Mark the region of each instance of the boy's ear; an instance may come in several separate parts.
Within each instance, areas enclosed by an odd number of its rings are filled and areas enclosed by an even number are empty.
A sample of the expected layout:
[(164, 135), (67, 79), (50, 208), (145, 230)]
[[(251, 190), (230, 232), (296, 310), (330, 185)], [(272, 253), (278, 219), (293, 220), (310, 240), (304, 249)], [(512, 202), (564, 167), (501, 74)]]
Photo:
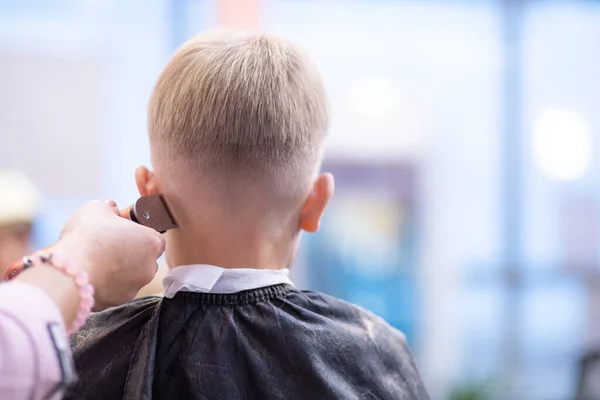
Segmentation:
[(319, 228), (321, 219), (324, 211), (326, 207), (333, 195), (334, 191), (334, 179), (332, 175), (328, 173), (325, 173), (318, 177), (314, 183), (311, 191), (303, 206), (299, 221), (300, 229), (310, 233), (316, 232)]
[(141, 197), (159, 193), (155, 177), (153, 173), (149, 169), (144, 166), (138, 166), (135, 171), (135, 175), (136, 183)]

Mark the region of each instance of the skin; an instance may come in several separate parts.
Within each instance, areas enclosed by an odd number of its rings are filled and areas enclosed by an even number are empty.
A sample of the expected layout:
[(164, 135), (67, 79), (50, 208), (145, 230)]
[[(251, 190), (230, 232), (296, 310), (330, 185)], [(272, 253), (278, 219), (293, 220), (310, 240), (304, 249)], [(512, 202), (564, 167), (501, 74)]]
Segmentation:
[[(317, 232), (324, 212), (334, 192), (334, 180), (332, 175), (326, 173), (316, 177), (302, 196), (282, 204), (266, 198), (269, 194), (268, 186), (261, 186), (259, 182), (235, 182), (235, 197), (228, 197), (230, 187), (216, 177), (206, 175), (200, 176), (179, 164), (174, 167), (170, 160), (163, 160), (158, 149), (152, 148), (154, 172), (143, 166), (137, 168), (135, 174), (137, 186), (141, 196), (161, 193), (165, 198), (180, 228), (167, 232), (166, 260), (170, 267), (195, 264), (205, 264), (228, 268), (280, 269), (290, 267), (296, 255), (302, 232)], [(194, 182), (183, 186), (181, 182)]]
[[(100, 311), (109, 307), (122, 304), (133, 299), (139, 290), (153, 279), (157, 267), (156, 260), (163, 253), (165, 244), (164, 237), (155, 231), (119, 217), (118, 210), (114, 202), (91, 202), (78, 209), (65, 226), (59, 242), (54, 246), (53, 251), (72, 261), (89, 274), (89, 281), (95, 288), (95, 311)], [(41, 265), (29, 269), (18, 275), (15, 280), (34, 285), (46, 293), (57, 305), (67, 326), (72, 322), (79, 308), (79, 295), (73, 279), (53, 267)]]

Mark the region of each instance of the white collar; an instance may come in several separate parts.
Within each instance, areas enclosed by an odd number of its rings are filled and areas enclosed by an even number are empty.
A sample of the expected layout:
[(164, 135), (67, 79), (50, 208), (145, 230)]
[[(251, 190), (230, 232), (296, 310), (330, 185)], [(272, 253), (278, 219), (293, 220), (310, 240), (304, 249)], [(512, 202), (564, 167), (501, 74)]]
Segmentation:
[(289, 277), (289, 269), (273, 270), (236, 268), (232, 269), (227, 269), (209, 265), (188, 265), (171, 268), (163, 280), (163, 285), (165, 289), (164, 297), (171, 298), (179, 291), (228, 294), (284, 283), (294, 285)]

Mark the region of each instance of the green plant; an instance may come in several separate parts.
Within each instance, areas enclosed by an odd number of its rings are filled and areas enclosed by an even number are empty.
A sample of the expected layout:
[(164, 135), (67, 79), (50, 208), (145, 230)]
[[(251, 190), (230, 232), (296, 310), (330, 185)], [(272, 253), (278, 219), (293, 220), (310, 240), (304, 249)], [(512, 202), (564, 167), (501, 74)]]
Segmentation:
[(484, 385), (467, 384), (458, 387), (451, 391), (449, 398), (449, 400), (486, 400), (490, 399), (488, 387)]

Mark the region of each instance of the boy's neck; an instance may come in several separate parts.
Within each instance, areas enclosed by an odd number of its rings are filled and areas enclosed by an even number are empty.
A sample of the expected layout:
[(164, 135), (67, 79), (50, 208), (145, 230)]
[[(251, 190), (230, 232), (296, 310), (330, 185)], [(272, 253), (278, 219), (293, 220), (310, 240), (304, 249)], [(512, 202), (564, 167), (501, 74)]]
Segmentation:
[(173, 230), (167, 236), (167, 260), (171, 268), (186, 265), (196, 265), (200, 264), (217, 266), (223, 268), (279, 269), (289, 268), (295, 256), (298, 238), (280, 238), (276, 240), (266, 235), (252, 235), (234, 234), (230, 235), (216, 234), (204, 234), (188, 235), (178, 230)]

